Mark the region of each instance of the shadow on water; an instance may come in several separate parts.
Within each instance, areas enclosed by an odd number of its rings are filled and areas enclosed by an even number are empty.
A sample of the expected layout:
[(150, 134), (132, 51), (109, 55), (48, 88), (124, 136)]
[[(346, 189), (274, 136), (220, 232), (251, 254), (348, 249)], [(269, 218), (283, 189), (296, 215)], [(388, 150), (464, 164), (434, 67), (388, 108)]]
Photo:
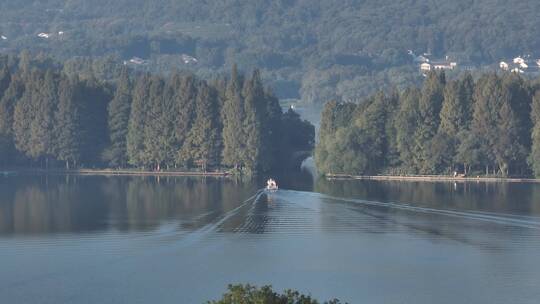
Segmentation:
[(472, 183), (422, 182), (378, 181), (343, 180), (332, 180), (318, 179), (314, 187), (314, 191), (336, 197), (351, 198), (384, 202), (393, 202), (421, 207), (491, 213), (502, 213), (510, 215), (533, 216), (540, 216), (540, 185), (528, 183)]
[(5, 178), (0, 181), (0, 235), (20, 234), (77, 233), (108, 230), (125, 231), (149, 231), (157, 228), (162, 224), (169, 221), (176, 223), (179, 230), (194, 230), (213, 222), (224, 213), (235, 208), (245, 199), (257, 191), (257, 185), (253, 182), (238, 182), (233, 180), (212, 178), (166, 177), (107, 177), (85, 176), (25, 176)]
[[(176, 231), (194, 231), (218, 222), (220, 231), (264, 233), (276, 218), (268, 215), (279, 213), (280, 208), (285, 208), (289, 211), (304, 204), (303, 212), (314, 206), (310, 201), (315, 201), (322, 206), (330, 201), (343, 203), (352, 211), (379, 218), (375, 225), (387, 225), (392, 222), (391, 214), (407, 212), (411, 222), (421, 223), (420, 219), (461, 216), (458, 212), (466, 212), (468, 218), (496, 222), (498, 214), (504, 214), (506, 223), (510, 222), (509, 217), (516, 223), (523, 221), (526, 226), (527, 217), (540, 217), (540, 185), (507, 183), (429, 183), (413, 182), (341, 181), (315, 180), (307, 170), (283, 174), (261, 176), (253, 181), (240, 181), (232, 179), (176, 177), (112, 177), (94, 176), (24, 175), (0, 179), (0, 235), (33, 235), (53, 233), (81, 233), (113, 230), (118, 232), (151, 231), (166, 227)], [(237, 208), (260, 189), (268, 177), (276, 177), (282, 189), (294, 190), (286, 191), (265, 203), (255, 203)], [(346, 226), (351, 225), (344, 222), (347, 216), (323, 216), (324, 220), (339, 221)], [(351, 199), (375, 202), (375, 204), (351, 205)], [(436, 226), (431, 225), (434, 234), (439, 233)], [(371, 227), (375, 231), (385, 231), (380, 228)], [(302, 221), (300, 212), (296, 221)], [(323, 194), (317, 197), (313, 191)], [(233, 210), (234, 214), (226, 215)]]

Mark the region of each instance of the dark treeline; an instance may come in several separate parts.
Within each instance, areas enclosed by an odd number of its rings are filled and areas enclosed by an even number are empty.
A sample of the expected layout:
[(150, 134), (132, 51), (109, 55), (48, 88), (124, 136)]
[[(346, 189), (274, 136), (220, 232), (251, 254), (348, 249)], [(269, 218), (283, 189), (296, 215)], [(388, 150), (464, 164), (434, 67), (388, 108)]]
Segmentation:
[(444, 73), (430, 73), (421, 88), (410, 88), (400, 93), (396, 92), (389, 94), (377, 93), (362, 104), (330, 102), (326, 104), (322, 117), (319, 143), (316, 149), (316, 161), (320, 170), (325, 173), (370, 174), (448, 174), (455, 171), (469, 175), (482, 173), (503, 176), (516, 175), (523, 176), (534, 175), (540, 178), (540, 86), (515, 74), (487, 74), (474, 81), (470, 74), (455, 80), (447, 80)]
[(166, 78), (148, 74), (133, 75), (125, 68), (116, 81), (109, 83), (93, 77), (82, 78), (67, 74), (54, 67), (39, 67), (20, 58), (6, 58), (0, 59), (0, 154), (2, 166), (37, 166), (41, 167), (64, 166), (68, 168), (108, 166), (118, 168), (134, 167), (152, 169), (169, 168), (200, 169), (235, 168), (250, 173), (275, 169), (290, 159), (295, 152), (311, 150), (313, 146), (314, 128), (291, 110), (283, 113), (278, 100), (262, 83), (260, 73), (256, 71), (248, 78), (233, 70), (231, 77), (208, 82), (201, 80), (190, 74), (174, 73)]

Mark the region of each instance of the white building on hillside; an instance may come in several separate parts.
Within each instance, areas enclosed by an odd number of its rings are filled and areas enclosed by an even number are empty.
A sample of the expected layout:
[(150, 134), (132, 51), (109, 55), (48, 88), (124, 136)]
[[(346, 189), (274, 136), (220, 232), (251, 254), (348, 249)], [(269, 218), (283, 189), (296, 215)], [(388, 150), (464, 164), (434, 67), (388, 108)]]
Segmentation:
[(132, 58), (128, 60), (124, 60), (123, 63), (125, 65), (131, 64), (132, 65), (144, 65), (148, 64), (148, 60), (145, 60), (141, 58), (137, 57), (132, 57)]
[(194, 64), (198, 62), (198, 60), (196, 58), (186, 54), (182, 54), (181, 56), (181, 60), (185, 63), (183, 64)]
[(421, 71), (428, 72), (426, 71), (439, 70), (454, 70), (457, 66), (457, 62), (447, 61), (432, 61), (430, 62), (422, 63), (420, 66)]
[(525, 59), (521, 57), (517, 57), (513, 59), (513, 63), (516, 64), (523, 64), (525, 63)]
[(516, 57), (510, 61), (501, 61), (499, 64), (500, 69), (504, 71), (509, 71), (513, 73), (520, 74), (535, 74), (535, 75), (540, 73), (540, 59), (535, 60), (531, 59), (530, 55), (522, 56)]

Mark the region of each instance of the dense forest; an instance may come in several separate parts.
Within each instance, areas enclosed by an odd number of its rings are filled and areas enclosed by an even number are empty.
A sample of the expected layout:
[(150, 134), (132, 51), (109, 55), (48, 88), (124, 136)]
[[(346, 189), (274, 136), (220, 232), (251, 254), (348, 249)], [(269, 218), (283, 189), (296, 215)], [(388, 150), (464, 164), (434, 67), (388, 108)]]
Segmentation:
[[(202, 1), (198, 0), (98, 0), (89, 2), (84, 0), (20, 0), (0, 2), (0, 34), (7, 39), (0, 39), (0, 51), (5, 52), (19, 52), (24, 49), (51, 54), (75, 67), (90, 57), (120, 63), (135, 56), (144, 59), (147, 64), (137, 65), (138, 69), (156, 72), (168, 72), (174, 67), (190, 69), (204, 79), (211, 78), (216, 71), (228, 72), (235, 62), (243, 70), (261, 69), (267, 83), (273, 87), (278, 97), (300, 99), (306, 104), (317, 106), (331, 99), (356, 100), (382, 89), (395, 87), (401, 90), (413, 84), (419, 85), (422, 79), (406, 50), (412, 50), (419, 54), (429, 52), (440, 58), (448, 55), (465, 65), (478, 66), (495, 63), (502, 59), (524, 54), (539, 56), (540, 40), (536, 29), (540, 28), (540, 2), (532, 0), (517, 1), (475, 0), (435, 1), (349, 0)], [(47, 33), (47, 37), (38, 37), (38, 33)]]
[(540, 86), (538, 81), (530, 81), (511, 73), (499, 75), (493, 73), (484, 75), (475, 81), (469, 74), (452, 81), (447, 80), (444, 73), (430, 73), (420, 89), (412, 88), (388, 94), (377, 93), (361, 104), (334, 102), (326, 103), (322, 116), (319, 142), (315, 152), (317, 167), (324, 173), (371, 174), (449, 174), (456, 171), (466, 175), (479, 174), (506, 176), (512, 175), (523, 176), (534, 175), (540, 178)]
[(314, 143), (314, 128), (291, 109), (283, 113), (278, 99), (263, 84), (259, 71), (255, 70), (249, 77), (242, 76), (234, 66), (230, 78), (219, 77), (210, 82), (200, 79), (189, 73), (174, 72), (168, 78), (146, 73), (132, 73), (126, 68), (120, 70), (116, 81), (108, 82), (92, 77), (82, 77), (66, 74), (59, 64), (48, 64), (49, 60), (33, 59), (24, 54), (19, 57), (0, 57), (0, 166), (33, 166), (45, 168), (64, 166), (68, 168), (110, 167), (121, 168), (131, 167), (152, 169), (193, 168), (209, 169), (232, 168), (248, 173), (263, 172), (288, 165), (304, 151), (311, 151)]

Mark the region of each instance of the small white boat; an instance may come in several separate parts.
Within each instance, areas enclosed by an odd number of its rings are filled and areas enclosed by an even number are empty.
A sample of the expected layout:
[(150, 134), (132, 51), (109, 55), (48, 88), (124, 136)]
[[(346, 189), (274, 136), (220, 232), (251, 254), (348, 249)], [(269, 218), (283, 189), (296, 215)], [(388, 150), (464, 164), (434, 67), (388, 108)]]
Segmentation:
[(276, 181), (270, 178), (270, 179), (267, 180), (267, 184), (266, 189), (268, 191), (277, 191), (279, 189), (277, 185)]

